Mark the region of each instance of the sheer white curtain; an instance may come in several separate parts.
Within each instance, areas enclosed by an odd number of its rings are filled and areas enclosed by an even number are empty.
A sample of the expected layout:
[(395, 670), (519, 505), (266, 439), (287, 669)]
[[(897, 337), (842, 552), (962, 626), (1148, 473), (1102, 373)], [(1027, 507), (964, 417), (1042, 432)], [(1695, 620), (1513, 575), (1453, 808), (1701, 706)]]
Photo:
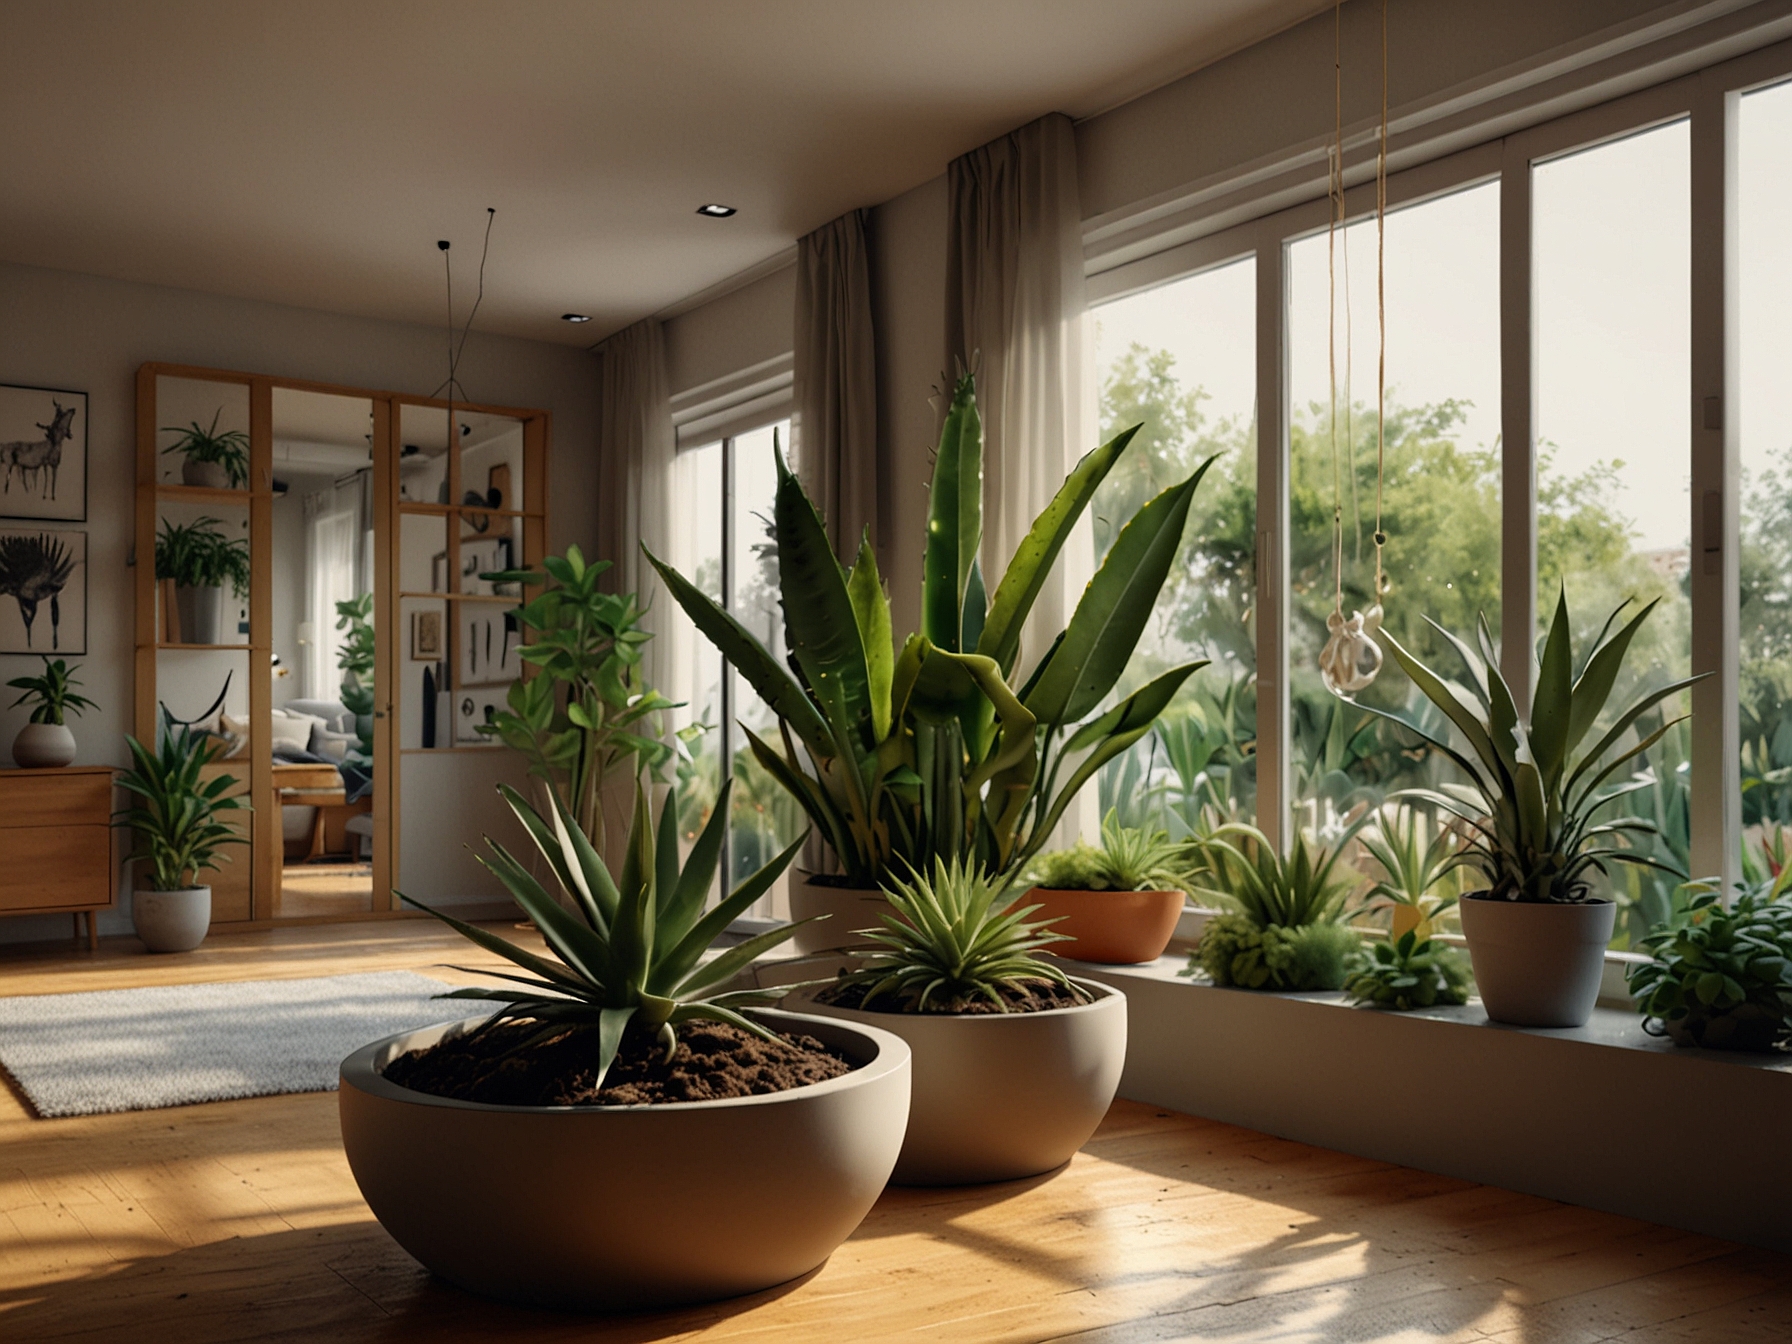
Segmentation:
[[(876, 448), (875, 354), (863, 211), (853, 211), (799, 239), (794, 320), (793, 398), (791, 437), (799, 474), (822, 513), (842, 562), (851, 564), (862, 535), (869, 530), (875, 548), (883, 545), (878, 526), (878, 464)], [(879, 549), (880, 569), (887, 569)]]
[(336, 629), (336, 603), (357, 596), (356, 569), (362, 534), (356, 510), (333, 507), (333, 494), (309, 495), (305, 502), (309, 544), (306, 616), (313, 633), (306, 666), (305, 693), (310, 698), (332, 700), (339, 697), (341, 674), (336, 661), (345, 633)]

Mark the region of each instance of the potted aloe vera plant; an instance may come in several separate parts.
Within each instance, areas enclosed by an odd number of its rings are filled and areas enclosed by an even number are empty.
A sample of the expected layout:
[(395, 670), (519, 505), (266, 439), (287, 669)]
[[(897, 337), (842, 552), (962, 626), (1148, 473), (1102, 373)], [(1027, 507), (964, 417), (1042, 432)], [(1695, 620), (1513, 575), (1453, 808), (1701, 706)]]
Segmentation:
[(1033, 1176), (1061, 1166), (1092, 1136), (1114, 1098), (1125, 1057), (1127, 1022), (1125, 997), (1106, 985), (1069, 977), (1043, 950), (1062, 941), (1006, 883), (987, 874), (973, 858), (942, 859), (887, 888), (888, 911), (867, 935), (877, 948), (826, 988), (799, 990), (799, 1000), (807, 1010), (896, 1033), (913, 1052), (913, 1090), (907, 1135), (892, 1180), (911, 1185), (974, 1184)]
[(470, 1291), (513, 1301), (586, 1310), (630, 1310), (705, 1301), (765, 1289), (814, 1269), (856, 1228), (883, 1188), (901, 1147), (909, 1099), (909, 1048), (881, 1029), (771, 1008), (784, 991), (730, 987), (758, 958), (792, 936), (787, 924), (724, 949), (715, 945), (732, 920), (769, 889), (795, 855), (796, 844), (707, 909), (722, 846), (727, 794), (683, 861), (674, 803), (667, 802), (655, 827), (640, 789), (619, 875), (614, 879), (556, 790), (546, 817), (508, 786), (502, 791), (566, 900), (557, 900), (519, 859), (491, 840), (485, 862), (534, 922), (553, 955), (545, 958), (435, 909), (429, 912), (513, 966), (494, 986), (457, 989), (445, 997), (495, 1002), (496, 1013), (374, 1042), (341, 1065), (340, 1124), (349, 1165), (372, 1211), (400, 1245), (438, 1275)]
[(1464, 676), (1456, 681), (1430, 669), (1391, 636), (1384, 636), (1394, 657), (1416, 686), (1442, 711), (1467, 745), (1463, 751), (1400, 713), (1366, 706), (1430, 743), (1452, 760), (1468, 782), (1422, 795), (1467, 823), (1466, 863), (1483, 874), (1488, 888), (1464, 895), (1458, 910), (1483, 1005), (1492, 1020), (1522, 1026), (1570, 1027), (1585, 1024), (1596, 1001), (1617, 907), (1596, 885), (1612, 863), (1664, 866), (1624, 842), (1629, 836), (1656, 834), (1654, 823), (1637, 816), (1610, 816), (1607, 809), (1650, 783), (1647, 778), (1610, 782), (1626, 764), (1641, 757), (1678, 719), (1630, 739), (1642, 715), (1702, 678), (1675, 680), (1608, 712), (1608, 705), (1632, 640), (1655, 606), (1654, 601), (1621, 622), (1627, 601), (1608, 616), (1592, 646), (1577, 658), (1572, 647), (1566, 592), (1559, 599), (1537, 664), (1535, 693), (1524, 713), (1501, 672), (1487, 621), (1479, 621), (1478, 649), (1434, 624), (1454, 653)]
[(1102, 844), (1098, 847), (1081, 842), (1069, 849), (1043, 853), (1033, 863), (1032, 888), (1021, 900), (1036, 906), (1041, 919), (1052, 921), (1052, 931), (1067, 939), (1058, 954), (1100, 964), (1133, 964), (1153, 961), (1165, 951), (1186, 901), (1187, 873), (1186, 845), (1171, 840), (1165, 831), (1122, 826), (1112, 809), (1102, 823)]
[(801, 804), (836, 861), (838, 872), (807, 877), (791, 887), (793, 914), (830, 913), (837, 917), (798, 936), (804, 952), (853, 944), (853, 932), (876, 923), (886, 906), (881, 889), (941, 860), (965, 861), (1004, 884), (1040, 851), (1077, 793), (1105, 764), (1144, 736), (1200, 662), (1180, 664), (1103, 710), (1124, 671), (1179, 549), (1191, 501), (1210, 461), (1142, 506), (1120, 532), (1061, 632), (1032, 632), (1030, 664), (1022, 664), (1023, 629), (1065, 543), (1137, 426), (1082, 457), (991, 589), (982, 572), (982, 433), (973, 379), (958, 380), (935, 458), (925, 544), (921, 628), (898, 646), (893, 637), (890, 608), (868, 539), (849, 568), (836, 557), (814, 505), (779, 454), (772, 528), (791, 663), (769, 650), (717, 602), (649, 552), (673, 597), (778, 718), (779, 736), (772, 742), (742, 728), (756, 761)]

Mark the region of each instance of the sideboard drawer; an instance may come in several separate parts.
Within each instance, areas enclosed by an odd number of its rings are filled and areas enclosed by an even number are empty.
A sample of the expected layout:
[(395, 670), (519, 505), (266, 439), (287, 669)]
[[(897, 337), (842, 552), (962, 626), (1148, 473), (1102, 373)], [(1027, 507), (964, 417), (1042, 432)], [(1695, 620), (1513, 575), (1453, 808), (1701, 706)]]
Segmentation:
[(27, 830), (16, 830), (0, 835), (0, 913), (28, 910), (84, 909), (108, 905), (114, 900), (110, 826), (70, 825)]
[[(109, 818), (112, 809), (113, 783), (111, 771), (85, 771), (69, 774), (47, 771), (31, 773), (30, 777), (6, 780), (7, 787), (0, 794), (0, 830), (35, 827), (65, 827), (74, 822), (91, 822)], [(12, 839), (0, 840), (0, 867), (11, 866)]]

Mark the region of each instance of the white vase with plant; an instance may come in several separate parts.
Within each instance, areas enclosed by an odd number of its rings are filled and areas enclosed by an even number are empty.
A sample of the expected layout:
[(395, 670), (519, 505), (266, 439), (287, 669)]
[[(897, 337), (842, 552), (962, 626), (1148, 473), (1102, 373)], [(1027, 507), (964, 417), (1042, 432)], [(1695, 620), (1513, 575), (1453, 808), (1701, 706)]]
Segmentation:
[(21, 768), (56, 768), (71, 765), (77, 753), (77, 743), (65, 720), (66, 716), (98, 707), (74, 689), (81, 684), (72, 675), (79, 665), (71, 668), (61, 659), (54, 660), (44, 656), (45, 671), (41, 676), (16, 678), (9, 681), (8, 686), (23, 691), (11, 708), (31, 706), (30, 722), (16, 735), (12, 748), (14, 763)]

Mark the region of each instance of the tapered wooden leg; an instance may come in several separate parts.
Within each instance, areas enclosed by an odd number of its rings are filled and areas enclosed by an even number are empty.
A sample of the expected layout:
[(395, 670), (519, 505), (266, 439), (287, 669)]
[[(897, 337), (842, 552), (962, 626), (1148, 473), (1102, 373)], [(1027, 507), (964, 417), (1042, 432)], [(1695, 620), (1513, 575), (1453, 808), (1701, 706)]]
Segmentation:
[(97, 910), (90, 910), (85, 912), (88, 938), (89, 951), (97, 951)]

